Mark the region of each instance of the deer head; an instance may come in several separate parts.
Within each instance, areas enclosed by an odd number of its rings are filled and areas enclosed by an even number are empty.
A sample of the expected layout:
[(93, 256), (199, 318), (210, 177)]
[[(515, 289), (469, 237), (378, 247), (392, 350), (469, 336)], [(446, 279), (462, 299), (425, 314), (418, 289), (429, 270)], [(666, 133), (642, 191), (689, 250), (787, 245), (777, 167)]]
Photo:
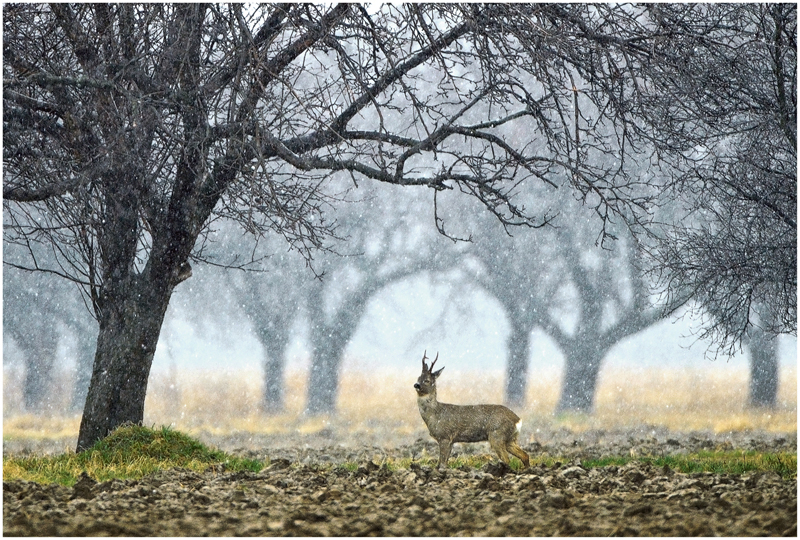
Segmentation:
[(445, 368), (442, 368), (435, 372), (433, 372), (433, 368), (438, 358), (438, 352), (436, 357), (429, 367), (425, 361), (427, 357), (425, 350), (422, 360), (422, 372), (414, 386), (415, 389), (419, 397), (425, 396), (431, 394), (435, 394), (435, 386), (436, 380), (443, 370)]

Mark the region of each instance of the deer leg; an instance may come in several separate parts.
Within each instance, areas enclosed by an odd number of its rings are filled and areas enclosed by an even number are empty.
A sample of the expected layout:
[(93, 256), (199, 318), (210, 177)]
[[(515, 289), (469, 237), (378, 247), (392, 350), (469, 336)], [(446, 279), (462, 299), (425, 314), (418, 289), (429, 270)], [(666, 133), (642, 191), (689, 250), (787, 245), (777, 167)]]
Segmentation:
[(528, 454), (520, 447), (516, 441), (511, 441), (508, 445), (509, 452), (518, 458), (522, 461), (525, 468), (529, 468), (530, 462)]
[(488, 440), (491, 448), (497, 453), (500, 458), (504, 463), (509, 464), (510, 461), (510, 457), (506, 449), (505, 443), (501, 440), (490, 436)]
[(439, 462), (436, 468), (441, 468), (446, 467), (452, 447), (452, 442), (448, 440), (443, 439), (439, 441), (439, 447), (440, 453)]

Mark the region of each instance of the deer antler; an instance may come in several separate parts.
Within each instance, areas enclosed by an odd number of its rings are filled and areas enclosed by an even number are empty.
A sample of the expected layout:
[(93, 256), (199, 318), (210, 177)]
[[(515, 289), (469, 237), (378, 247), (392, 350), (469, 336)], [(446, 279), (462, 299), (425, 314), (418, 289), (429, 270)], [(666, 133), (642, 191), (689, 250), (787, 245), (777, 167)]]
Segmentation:
[(422, 362), (423, 371), (429, 370), (429, 369), (426, 364), (425, 361), (427, 357), (426, 354), (426, 350), (425, 350), (423, 355)]
[(438, 359), (438, 353), (437, 351), (436, 357), (432, 363), (429, 369), (429, 371), (433, 372), (433, 368), (435, 364), (435, 363)]

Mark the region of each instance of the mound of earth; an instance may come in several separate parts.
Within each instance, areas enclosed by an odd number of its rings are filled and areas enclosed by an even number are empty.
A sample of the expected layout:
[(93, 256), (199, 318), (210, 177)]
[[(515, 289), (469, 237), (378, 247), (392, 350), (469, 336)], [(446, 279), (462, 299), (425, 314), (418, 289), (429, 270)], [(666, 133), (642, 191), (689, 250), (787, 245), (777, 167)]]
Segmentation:
[[(797, 535), (797, 483), (772, 473), (733, 475), (704, 473), (686, 474), (637, 462), (620, 467), (582, 468), (579, 460), (598, 455), (662, 455), (717, 448), (747, 448), (795, 451), (797, 435), (729, 438), (678, 435), (643, 437), (600, 434), (553, 437), (549, 443), (523, 445), (530, 454), (566, 455), (568, 460), (550, 467), (536, 466), (517, 473), (494, 461), (482, 468), (440, 471), (413, 463), (410, 468), (393, 471), (381, 463), (383, 459), (435, 455), (435, 443), (426, 439), (388, 449), (369, 445), (344, 444), (324, 445), (325, 437), (290, 446), (272, 447), (257, 436), (234, 438), (219, 447), (251, 457), (270, 457), (271, 465), (259, 473), (226, 472), (222, 466), (199, 473), (174, 468), (136, 480), (97, 482), (84, 475), (73, 488), (20, 481), (4, 482), (3, 524), (5, 536), (82, 536), (105, 535), (146, 536), (352, 536), (442, 536), (465, 535), (494, 536), (604, 536), (608, 535), (671, 536), (719, 535), (724, 536)], [(485, 453), (489, 449), (480, 444), (455, 446), (462, 453)], [(356, 470), (330, 465), (356, 461)]]

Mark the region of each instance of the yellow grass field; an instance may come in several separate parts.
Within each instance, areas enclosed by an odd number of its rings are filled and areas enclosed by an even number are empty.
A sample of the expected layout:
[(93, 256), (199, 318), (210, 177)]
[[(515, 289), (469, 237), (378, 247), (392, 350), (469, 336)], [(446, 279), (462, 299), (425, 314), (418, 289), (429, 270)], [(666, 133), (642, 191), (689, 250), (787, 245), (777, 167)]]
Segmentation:
[[(378, 426), (391, 429), (397, 435), (425, 435), (425, 428), (419, 416), (412, 386), (418, 375), (417, 369), (343, 373), (339, 397), (339, 412), (335, 417), (308, 419), (302, 415), (306, 392), (306, 373), (290, 371), (287, 376), (286, 412), (276, 416), (266, 416), (258, 409), (263, 379), (259, 371), (175, 372), (154, 374), (151, 379), (145, 410), (145, 425), (170, 425), (189, 434), (204, 432), (220, 435), (239, 432), (271, 434), (292, 433), (315, 433), (329, 426), (357, 435)], [(526, 407), (516, 411), (524, 420), (523, 432), (533, 433), (536, 427), (563, 428), (578, 432), (590, 429), (616, 429), (640, 426), (659, 426), (677, 431), (707, 430), (717, 432), (752, 430), (789, 433), (797, 431), (797, 369), (782, 369), (777, 409), (756, 410), (746, 407), (748, 374), (746, 369), (608, 369), (601, 372), (594, 415), (572, 415), (557, 418), (553, 414), (560, 387), (560, 372), (536, 372), (529, 384)], [(20, 410), (19, 375), (5, 372), (3, 438), (76, 438), (81, 417), (54, 413), (48, 417), (32, 416)], [(446, 372), (439, 382), (439, 401), (461, 404), (502, 401), (503, 372), (453, 372)], [(69, 398), (66, 386), (54, 391), (53, 411), (64, 411)]]

